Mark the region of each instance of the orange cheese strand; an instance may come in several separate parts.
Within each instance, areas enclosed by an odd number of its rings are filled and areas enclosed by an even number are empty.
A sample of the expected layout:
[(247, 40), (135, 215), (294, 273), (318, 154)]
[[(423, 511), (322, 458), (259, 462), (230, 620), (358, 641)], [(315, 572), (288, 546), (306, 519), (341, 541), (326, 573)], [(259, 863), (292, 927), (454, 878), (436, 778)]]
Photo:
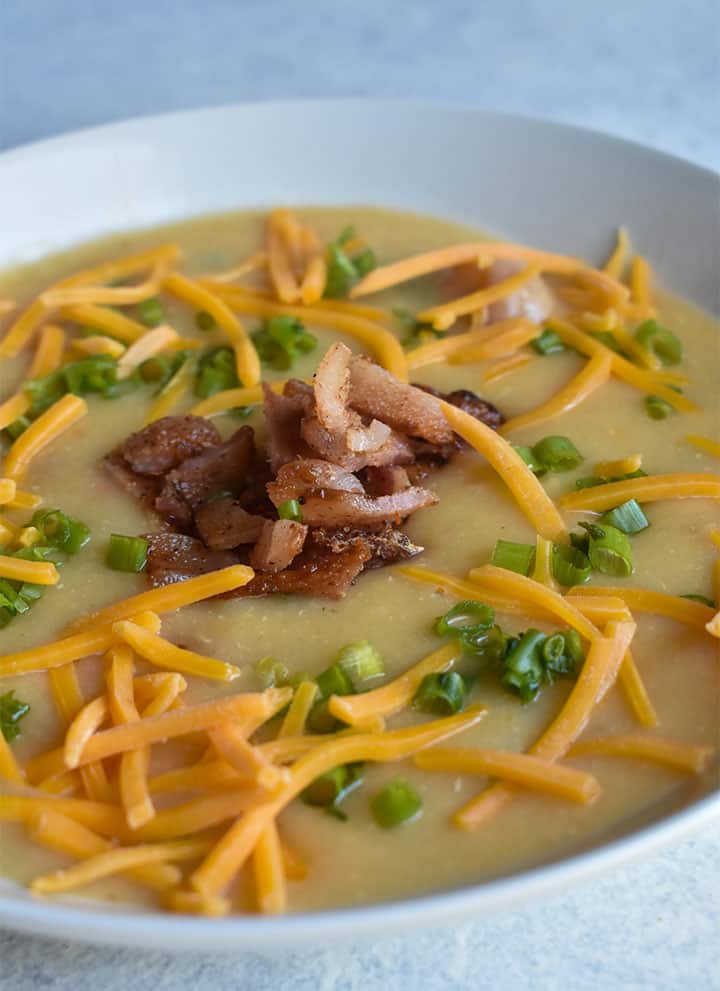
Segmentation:
[(704, 770), (715, 750), (710, 746), (697, 745), (650, 735), (620, 734), (581, 741), (573, 746), (568, 755), (572, 757), (591, 755), (626, 757), (654, 762), (682, 772), (691, 773), (699, 773)]
[(179, 335), (169, 324), (162, 324), (149, 330), (140, 338), (131, 344), (124, 352), (117, 363), (117, 376), (119, 380), (127, 379), (143, 362), (169, 348), (176, 342), (180, 341)]
[(13, 357), (19, 353), (24, 346), (29, 343), (36, 331), (48, 314), (48, 309), (39, 297), (31, 303), (18, 317), (11, 325), (4, 337), (0, 342), (0, 358), (7, 357)]
[(288, 228), (293, 218), (288, 210), (276, 209), (271, 213), (267, 223), (266, 236), (266, 248), (270, 278), (279, 301), (292, 304), (300, 298), (300, 288), (293, 267), (293, 260), (292, 239), (292, 233)]
[[(484, 382), (494, 381), (512, 372), (524, 367), (533, 361), (537, 357), (527, 352), (520, 352), (507, 358), (502, 359), (496, 362), (484, 372), (483, 377)], [(457, 359), (457, 357), (452, 360), (453, 364)]]
[(665, 616), (702, 630), (713, 615), (713, 609), (701, 603), (666, 593), (648, 589), (631, 587), (611, 587), (610, 586), (578, 586), (569, 590), (568, 596), (601, 597), (610, 596), (622, 599), (632, 611), (647, 612), (656, 615)]
[[(614, 682), (623, 659), (635, 633), (636, 625), (632, 620), (607, 624), (605, 635), (593, 640), (577, 681), (560, 712), (530, 750), (530, 754), (548, 761), (556, 761), (563, 757), (584, 729), (595, 707), (605, 695)], [(468, 803), (455, 814), (454, 823), (464, 830), (473, 830), (506, 805), (515, 794), (514, 786), (503, 782), (493, 785)]]
[(167, 893), (164, 903), (165, 907), (170, 911), (182, 914), (199, 915), (216, 918), (230, 914), (232, 907), (231, 899), (219, 898), (206, 898), (196, 892), (189, 891), (178, 888)]
[(16, 483), (13, 479), (5, 478), (0, 478), (0, 505), (4, 505), (13, 501), (15, 497), (17, 489)]
[[(85, 859), (110, 850), (112, 845), (107, 840), (80, 823), (61, 813), (48, 809), (42, 809), (32, 815), (29, 824), (29, 833), (33, 840), (61, 853), (79, 859)], [(181, 879), (180, 870), (169, 864), (148, 864), (143, 866), (128, 869), (127, 877), (155, 891), (164, 891), (179, 883)]]
[(46, 447), (86, 415), (88, 408), (85, 400), (69, 393), (60, 399), (34, 421), (26, 429), (13, 443), (6, 456), (4, 469), (7, 476), (19, 480), (25, 473), (31, 461)]
[(220, 272), (207, 273), (207, 276), (219, 282), (233, 282), (239, 278), (247, 274), (267, 267), (268, 261), (267, 253), (264, 251), (258, 251), (251, 255), (246, 260), (231, 268)]
[(210, 729), (209, 736), (214, 748), (223, 759), (235, 769), (242, 778), (248, 779), (262, 788), (270, 790), (275, 788), (287, 778), (287, 772), (269, 762), (260, 749), (249, 743), (245, 735), (238, 727), (228, 722)]
[[(0, 656), (0, 678), (25, 674), (61, 666), (108, 649), (114, 638), (111, 624), (99, 624), (85, 632), (70, 636), (40, 647)], [(159, 629), (159, 620), (153, 613), (141, 612), (135, 615), (135, 622), (154, 630)]]
[(51, 810), (62, 814), (105, 836), (114, 837), (122, 834), (124, 823), (121, 810), (115, 805), (82, 799), (66, 798), (49, 795), (43, 796), (23, 794), (19, 795), (0, 794), (0, 821), (27, 823), (40, 811)]
[(283, 855), (275, 823), (273, 820), (260, 834), (253, 853), (253, 865), (256, 901), (260, 912), (267, 915), (283, 914), (287, 907), (287, 895)]
[(65, 347), (66, 337), (64, 330), (56, 325), (48, 324), (43, 327), (33, 359), (27, 373), (28, 379), (45, 376), (59, 367)]
[(543, 271), (572, 274), (584, 266), (580, 260), (570, 257), (537, 250), (514, 244), (478, 241), (430, 251), (375, 269), (362, 279), (350, 292), (351, 298), (367, 295), (416, 278), (459, 265), (478, 262), (486, 266), (495, 260), (504, 259), (520, 260), (539, 265)]
[(628, 650), (619, 671), (618, 681), (628, 703), (639, 723), (647, 727), (656, 727), (659, 722), (657, 714), (653, 706), (634, 659), (632, 652)]
[(621, 278), (626, 264), (630, 246), (628, 234), (626, 228), (620, 227), (617, 232), (616, 244), (611, 254), (603, 267), (603, 271), (617, 279)]
[(567, 536), (566, 527), (556, 507), (536, 477), (510, 444), (491, 429), (470, 415), (445, 401), (440, 401), (446, 419), (453, 430), (484, 456), (509, 488), (520, 509), (530, 521), (538, 533), (550, 540), (560, 541)]
[(127, 620), (122, 620), (113, 624), (113, 633), (131, 647), (142, 657), (159, 667), (199, 677), (222, 681), (231, 681), (242, 673), (238, 667), (216, 659), (205, 656), (177, 646)]
[(69, 320), (104, 331), (108, 334), (126, 344), (132, 344), (147, 333), (147, 327), (141, 323), (111, 308), (88, 303), (64, 306), (60, 311), (60, 315)]
[(636, 256), (632, 259), (630, 280), (631, 284), (632, 298), (638, 316), (644, 318), (654, 315), (654, 309), (652, 305), (652, 272), (649, 264), (646, 259), (641, 256)]
[(691, 434), (686, 436), (686, 441), (698, 449), (716, 458), (720, 458), (720, 442), (715, 441), (710, 438), (698, 435)]
[(643, 459), (642, 454), (636, 454), (627, 456), (621, 459), (599, 463), (595, 466), (594, 473), (600, 477), (607, 478), (618, 475), (630, 473), (636, 471), (641, 468)]
[(26, 413), (30, 406), (30, 402), (25, 393), (20, 392), (13, 395), (0, 404), (0, 430), (4, 429)]
[[(61, 719), (67, 728), (74, 720), (85, 704), (75, 665), (71, 663), (49, 670), (48, 674), (52, 696)], [(111, 801), (112, 793), (103, 764), (97, 763), (85, 767), (80, 770), (80, 777), (86, 796), (96, 801)]]
[(59, 574), (53, 563), (44, 561), (32, 561), (0, 554), (0, 577), (14, 581), (25, 582), (46, 586), (58, 584)]
[[(220, 284), (211, 286), (228, 304), (235, 312), (266, 318), (277, 316), (290, 316), (301, 320), (307, 325), (327, 328), (353, 337), (369, 348), (378, 362), (401, 381), (408, 381), (406, 356), (398, 339), (386, 328), (379, 323), (343, 310), (338, 307), (320, 306), (307, 307), (286, 305), (272, 301), (238, 288)], [(210, 280), (204, 280), (203, 285), (211, 285)]]
[(479, 361), (503, 356), (513, 352), (539, 335), (537, 326), (524, 318), (512, 318), (487, 326), (448, 336), (430, 342), (410, 351), (407, 356), (408, 369), (414, 369), (457, 357), (461, 357), (463, 361)]
[(422, 770), (446, 771), (455, 774), (487, 775), (582, 804), (591, 804), (601, 795), (601, 788), (596, 778), (567, 767), (563, 767), (531, 755), (483, 748), (431, 748), (414, 757), (414, 764)]
[[(254, 573), (252, 569), (243, 565), (234, 565), (227, 568), (147, 591), (105, 607), (90, 615), (79, 620), (72, 624), (72, 629), (85, 630), (108, 626), (117, 621), (131, 618), (141, 612), (149, 610), (158, 613), (172, 611), (205, 599), (228, 592), (245, 585), (252, 579)], [(2, 658), (0, 658), (0, 672), (2, 669)]]
[(301, 298), (304, 305), (315, 305), (322, 297), (327, 281), (327, 262), (322, 254), (317, 254), (309, 260), (301, 285)]
[(409, 705), (421, 683), (426, 675), (446, 671), (461, 657), (463, 650), (459, 642), (451, 642), (435, 651), (410, 668), (403, 674), (389, 683), (361, 694), (349, 696), (331, 696), (328, 707), (331, 714), (351, 726), (366, 726), (381, 717), (389, 716)]
[(278, 711), (290, 700), (291, 689), (268, 689), (264, 692), (240, 694), (167, 712), (162, 715), (145, 718), (139, 722), (120, 725), (96, 734), (89, 739), (77, 761), (66, 762), (67, 767), (73, 767), (144, 746), (209, 728), (225, 720), (237, 720), (239, 728), (252, 727), (251, 731)]
[(720, 475), (707, 474), (678, 473), (662, 475), (653, 475), (609, 483), (571, 492), (560, 497), (559, 504), (564, 510), (593, 511), (602, 511), (610, 509), (630, 499), (634, 499), (642, 503), (681, 498), (699, 498), (720, 499)]
[(16, 784), (25, 784), (25, 776), (8, 742), (0, 731), (0, 782), (3, 780)]
[(456, 322), (459, 317), (473, 312), (491, 303), (504, 299), (533, 279), (537, 277), (541, 270), (541, 266), (531, 263), (523, 270), (495, 284), (449, 302), (421, 311), (417, 317), (421, 322), (430, 323), (435, 329), (446, 330)]
[(167, 384), (162, 388), (145, 417), (144, 424), (148, 425), (158, 419), (171, 414), (192, 384), (194, 376), (194, 367), (190, 361), (185, 361)]
[(59, 288), (99, 285), (126, 279), (161, 264), (167, 265), (178, 259), (181, 253), (178, 245), (174, 243), (168, 243), (107, 261), (93, 267), (81, 270), (55, 284)]
[(108, 718), (109, 712), (106, 696), (97, 697), (82, 707), (68, 728), (64, 746), (64, 757), (65, 765), (69, 768), (77, 767), (83, 750), (88, 741)]
[(126, 349), (125, 345), (111, 337), (100, 335), (92, 335), (87, 337), (79, 338), (73, 340), (72, 345), (73, 352), (82, 356), (107, 355), (114, 358), (120, 358), (125, 354)]
[(205, 285), (173, 272), (165, 280), (164, 286), (167, 291), (200, 310), (210, 313), (220, 328), (227, 334), (235, 353), (237, 374), (242, 384), (248, 387), (258, 384), (261, 378), (260, 360), (246, 330), (231, 310), (216, 293)]
[(231, 881), (250, 855), (263, 832), (276, 817), (308, 784), (321, 774), (341, 764), (357, 761), (393, 761), (405, 758), (477, 723), (485, 714), (484, 707), (471, 707), (462, 713), (415, 727), (378, 734), (359, 733), (335, 737), (316, 747), (292, 766), (290, 781), (271, 799), (249, 811), (232, 826), (190, 878), (191, 887), (203, 894), (216, 895)]
[(574, 378), (550, 398), (547, 402), (536, 408), (509, 420), (501, 426), (500, 432), (504, 434), (541, 423), (572, 410), (584, 401), (609, 380), (612, 364), (610, 356), (598, 353), (594, 355)]
[(295, 690), (290, 706), (278, 733), (279, 738), (302, 735), (308, 717), (316, 698), (318, 691), (318, 685), (312, 681), (302, 681)]

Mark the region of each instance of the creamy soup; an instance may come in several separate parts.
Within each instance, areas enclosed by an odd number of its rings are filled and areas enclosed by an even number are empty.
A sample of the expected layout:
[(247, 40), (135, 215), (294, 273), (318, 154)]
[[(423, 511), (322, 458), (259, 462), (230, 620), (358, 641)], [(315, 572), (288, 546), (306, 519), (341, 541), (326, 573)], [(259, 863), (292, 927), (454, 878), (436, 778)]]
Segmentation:
[[(512, 801), (472, 832), (453, 826), (452, 815), (489, 784), (487, 776), (420, 770), (411, 762), (363, 765), (363, 782), (342, 801), (345, 821), (296, 800), (279, 815), (280, 834), (307, 866), (307, 878), (288, 881), (288, 905), (294, 911), (361, 904), (471, 885), (572, 854), (682, 805), (718, 780), (712, 758), (700, 774), (683, 773), (655, 761), (604, 755), (577, 755), (562, 763), (593, 774), (603, 792), (587, 806), (527, 789), (516, 791)], [(186, 706), (226, 693), (260, 691), (256, 662), (271, 654), (293, 673), (318, 674), (332, 664), (343, 644), (368, 639), (381, 654), (388, 682), (443, 644), (432, 624), (457, 598), (436, 585), (414, 581), (394, 565), (363, 573), (341, 600), (288, 595), (201, 602), (163, 616), (162, 637), (205, 655), (224, 659), (242, 670), (231, 684), (188, 677)], [(109, 569), (104, 561), (110, 534), (136, 535), (157, 529), (157, 521), (108, 474), (101, 459), (144, 423), (152, 399), (146, 387), (111, 401), (88, 395), (89, 414), (36, 456), (19, 486), (89, 526), (91, 542), (62, 567), (61, 583), (0, 631), (1, 655), (30, 649), (58, 638), (69, 622), (148, 588), (147, 576)], [(687, 434), (717, 438), (718, 325), (689, 303), (656, 291), (658, 318), (683, 344), (682, 373), (697, 410), (654, 419), (646, 411), (643, 392), (614, 376), (570, 412), (507, 435), (513, 444), (531, 446), (547, 435), (567, 436), (582, 455), (582, 464), (541, 478), (552, 500), (574, 489), (575, 478), (593, 475), (597, 464), (639, 453), (647, 474), (715, 472), (718, 460), (686, 441)], [(657, 727), (642, 727), (617, 684), (594, 710), (582, 740), (625, 733), (714, 747), (718, 744), (719, 681), (715, 640), (702, 628), (638, 610), (633, 655), (658, 719)], [(535, 545), (536, 531), (498, 476), (476, 452), (467, 448), (421, 483), (437, 494), (438, 504), (414, 513), (403, 529), (424, 551), (411, 564), (458, 577), (489, 562), (498, 539)], [(25, 304), (52, 282), (109, 258), (173, 240), (183, 248), (182, 271), (190, 275), (231, 269), (263, 244), (266, 214), (240, 212), (107, 239), (2, 274), (0, 296)], [(713, 574), (718, 551), (709, 534), (719, 525), (716, 501), (708, 498), (667, 498), (644, 506), (650, 527), (630, 538), (634, 571), (628, 578), (593, 571), (589, 584), (714, 597)], [(494, 378), (499, 360), (431, 364), (410, 372), (410, 379), (444, 391), (469, 388), (494, 404), (508, 420), (542, 404), (577, 374), (586, 358), (570, 349), (544, 356), (524, 347), (531, 359)], [(477, 677), (466, 702), (487, 706), (485, 718), (446, 745), (524, 752), (558, 713), (576, 681), (564, 677), (543, 686), (536, 699), (525, 704), (491, 671)], [(351, 223), (382, 265), (422, 252), (478, 238), (477, 232), (436, 219), (366, 208), (303, 209), (300, 213), (326, 243)], [(20, 763), (61, 743), (64, 733), (44, 672), (0, 678), (0, 696), (11, 691), (31, 706), (11, 747)], [(73, 861), (30, 840), (24, 824), (0, 817), (0, 873), (22, 883)], [(357, 301), (388, 310), (401, 307), (415, 314), (450, 298), (444, 279), (431, 274)], [(410, 783), (422, 800), (421, 814), (396, 828), (382, 829), (373, 816), (369, 801), (398, 775)], [(330, 343), (340, 339), (356, 352), (363, 349), (357, 338), (306, 322), (318, 345), (296, 362), (289, 374), (308, 379)], [(155, 905), (155, 897), (126, 880), (113, 879), (83, 889), (83, 895)], [(192, 740), (186, 747), (154, 748), (150, 775), (202, 755), (202, 741)], [(192, 307), (164, 293), (165, 320), (180, 333), (199, 339)], [(2, 362), (1, 399), (14, 393), (28, 368), (32, 348)], [(534, 626), (547, 633), (566, 627), (561, 621), (497, 613), (497, 622), (510, 634)], [(103, 691), (103, 661), (93, 656), (77, 664), (86, 701)], [(248, 862), (232, 890), (235, 910), (254, 909), (252, 869)], [(387, 722), (391, 730), (433, 718), (406, 706)], [(263, 408), (257, 404), (245, 421), (264, 437)], [(227, 437), (241, 422), (222, 413), (213, 421)], [(199, 402), (189, 389), (171, 412), (183, 413)], [(25, 524), (33, 511), (9, 510), (3, 514), (17, 525)], [(568, 511), (565, 520), (572, 529), (589, 514)], [(158, 808), (189, 796), (157, 795)], [(226, 343), (218, 328), (202, 341)], [(264, 275), (253, 274), (243, 284), (263, 286)], [(289, 375), (263, 366), (267, 379)], [(242, 319), (250, 331), (261, 321), (247, 315)], [(406, 332), (391, 319), (387, 323), (402, 339)], [(105, 762), (112, 783), (117, 761)], [(139, 673), (153, 669), (138, 661)]]

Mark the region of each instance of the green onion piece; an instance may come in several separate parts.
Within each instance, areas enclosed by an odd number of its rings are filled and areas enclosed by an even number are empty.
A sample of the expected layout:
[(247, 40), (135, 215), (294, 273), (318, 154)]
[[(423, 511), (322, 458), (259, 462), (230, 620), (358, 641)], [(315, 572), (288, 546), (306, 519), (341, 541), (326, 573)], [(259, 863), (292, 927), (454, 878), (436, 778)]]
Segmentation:
[(339, 651), (335, 661), (350, 677), (354, 684), (358, 682), (363, 683), (384, 674), (384, 666), (382, 657), (378, 650), (367, 640), (362, 640), (345, 645)]
[(674, 411), (672, 405), (665, 400), (658, 396), (652, 394), (644, 397), (644, 403), (645, 409), (649, 417), (656, 420), (663, 420), (669, 417)]
[(289, 499), (279, 505), (278, 510), (278, 515), (279, 519), (291, 520), (301, 523), (303, 518), (301, 505), (299, 501), (295, 499)]
[(458, 603), (435, 621), (434, 630), (437, 636), (458, 635), (464, 630), (479, 628), (490, 628), (494, 622), (494, 612), (491, 607), (481, 602), (473, 600), (466, 600)]
[(445, 331), (435, 329), (432, 324), (421, 321), (409, 310), (399, 307), (392, 310), (393, 315), (401, 326), (405, 329), (406, 335), (401, 341), (402, 347), (407, 348), (417, 347), (424, 339), (438, 339), (445, 336)]
[(627, 534), (634, 534), (648, 528), (650, 524), (641, 507), (635, 499), (631, 499), (600, 516), (599, 524), (608, 524)]
[(36, 527), (49, 544), (62, 550), (71, 555), (75, 554), (87, 544), (91, 536), (90, 530), (84, 523), (69, 516), (58, 509), (42, 509), (35, 512), (30, 525)]
[(333, 695), (337, 695), (342, 696), (354, 694), (355, 690), (351, 679), (348, 673), (338, 663), (334, 663), (315, 678), (322, 699), (326, 699)]
[(367, 247), (352, 259), (356, 273), (358, 277), (363, 277), (373, 271), (377, 266), (377, 259), (373, 250)]
[(576, 479), (575, 484), (575, 488), (579, 490), (590, 487), (595, 487), (613, 482), (617, 482), (642, 477), (647, 477), (647, 472), (641, 469), (636, 469), (635, 471), (629, 472), (621, 475), (609, 477), (593, 476), (589, 476)]
[(571, 586), (585, 583), (589, 578), (592, 570), (590, 561), (584, 550), (573, 545), (555, 543), (552, 549), (552, 570), (554, 578), (562, 585)]
[(377, 824), (384, 829), (390, 829), (412, 820), (419, 816), (422, 810), (422, 800), (416, 789), (407, 781), (401, 778), (395, 778), (373, 797), (370, 803), (371, 812)]
[(464, 705), (467, 689), (464, 679), (459, 673), (451, 671), (443, 673), (433, 673), (424, 677), (414, 696), (412, 703), (413, 707), (423, 712), (441, 715), (450, 715), (461, 711)]
[(575, 670), (581, 665), (585, 657), (581, 638), (577, 631), (573, 629), (568, 629), (563, 632), (563, 636), (565, 640), (566, 653), (568, 657), (573, 663)]
[(561, 660), (565, 653), (565, 640), (561, 632), (550, 636), (542, 643), (541, 650), (542, 657), (546, 667), (553, 669)]
[(544, 677), (544, 671), (540, 649), (545, 639), (545, 635), (538, 630), (530, 629), (524, 633), (510, 650), (504, 660), (504, 670), (501, 680), (503, 685), (518, 695), (523, 703), (527, 703), (531, 701), (537, 696)]
[(547, 473), (547, 467), (536, 457), (532, 448), (528, 446), (517, 445), (513, 445), (514, 449), (533, 473), (539, 477)]
[(690, 593), (679, 596), (688, 600), (697, 602), (707, 606), (713, 609), (717, 609), (716, 603), (711, 599), (701, 594)]
[(289, 670), (286, 665), (273, 656), (265, 656), (256, 662), (255, 667), (255, 673), (266, 687), (274, 687), (287, 685), (290, 675)]
[(278, 370), (289, 370), (300, 354), (308, 353), (316, 347), (317, 343), (316, 337), (306, 331), (302, 322), (293, 317), (281, 316), (266, 320), (259, 330), (253, 332), (251, 336), (261, 361)]
[(550, 472), (562, 472), (571, 470), (581, 464), (584, 459), (573, 443), (566, 436), (547, 436), (533, 446), (533, 454)]
[(345, 245), (356, 236), (354, 228), (349, 227), (342, 231), (339, 237), (334, 242), (330, 242), (327, 247), (327, 276), (324, 294), (325, 298), (338, 298), (347, 296), (352, 285), (360, 278), (366, 275), (376, 267), (377, 261), (374, 253), (371, 249), (366, 248), (351, 259), (345, 250)]
[(239, 381), (236, 370), (235, 354), (231, 347), (221, 346), (207, 351), (199, 358), (195, 379), (194, 390), (196, 395), (201, 398), (207, 398), (219, 392), (238, 387)]
[(654, 318), (645, 321), (636, 328), (634, 334), (635, 338), (640, 345), (648, 351), (656, 355), (664, 365), (676, 365), (682, 361), (683, 353), (683, 346), (681, 341), (673, 332), (661, 325)]
[(545, 328), (540, 335), (531, 341), (531, 345), (536, 352), (542, 355), (548, 355), (561, 352), (566, 350), (564, 343), (556, 332), (550, 328)]
[(106, 563), (108, 567), (114, 570), (132, 573), (138, 573), (144, 570), (147, 560), (148, 542), (142, 538), (115, 534), (111, 534), (106, 555)]
[(495, 566), (527, 576), (532, 569), (535, 558), (535, 549), (533, 545), (498, 539), (493, 550), (491, 562)]
[(195, 323), (198, 329), (204, 332), (208, 332), (214, 330), (217, 325), (215, 318), (210, 312), (204, 310), (196, 311), (195, 318)]
[(363, 783), (362, 764), (355, 763), (339, 766), (324, 773), (317, 778), (301, 792), (300, 798), (305, 803), (312, 806), (322, 807), (337, 818), (344, 820), (348, 817), (339, 807), (340, 802), (352, 791)]
[(163, 380), (167, 380), (170, 370), (171, 365), (170, 360), (166, 357), (161, 355), (157, 355), (143, 361), (138, 369), (141, 379), (145, 382), (157, 382)]
[(579, 525), (587, 531), (589, 536), (588, 557), (593, 568), (601, 573), (617, 577), (627, 577), (634, 571), (632, 548), (627, 535), (615, 527), (607, 525), (600, 526), (594, 523), (580, 523)]
[(30, 710), (30, 705), (15, 698), (14, 690), (0, 696), (0, 731), (7, 742), (15, 740), (20, 734), (19, 722)]
[(139, 320), (148, 327), (155, 327), (162, 323), (165, 318), (165, 310), (161, 300), (157, 297), (150, 297), (136, 304), (136, 313)]
[(488, 629), (478, 626), (465, 628), (461, 633), (459, 638), (466, 651), (470, 653), (486, 667), (495, 667), (506, 654), (508, 639), (499, 626), (495, 625)]

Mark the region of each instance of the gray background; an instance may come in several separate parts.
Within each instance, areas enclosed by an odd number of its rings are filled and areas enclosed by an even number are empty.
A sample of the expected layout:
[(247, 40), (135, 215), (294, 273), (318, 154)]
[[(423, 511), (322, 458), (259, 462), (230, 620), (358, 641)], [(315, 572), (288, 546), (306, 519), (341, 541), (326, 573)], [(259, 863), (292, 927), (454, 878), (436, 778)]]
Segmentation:
[[(720, 5), (717, 0), (605, 0), (520, 0), (419, 2), (316, 0), (196, 0), (0, 0), (0, 148), (127, 116), (232, 101), (294, 97), (359, 96), (434, 99), (548, 117), (610, 131), (717, 168), (720, 164)], [(720, 835), (712, 826), (674, 848), (551, 899), (480, 922), (369, 944), (310, 948), (305, 952), (273, 957), (177, 956), (79, 947), (0, 933), (0, 989), (16, 991), (44, 988), (66, 991), (172, 991), (179, 988), (310, 991), (441, 991), (494, 989), (706, 991), (720, 988)]]

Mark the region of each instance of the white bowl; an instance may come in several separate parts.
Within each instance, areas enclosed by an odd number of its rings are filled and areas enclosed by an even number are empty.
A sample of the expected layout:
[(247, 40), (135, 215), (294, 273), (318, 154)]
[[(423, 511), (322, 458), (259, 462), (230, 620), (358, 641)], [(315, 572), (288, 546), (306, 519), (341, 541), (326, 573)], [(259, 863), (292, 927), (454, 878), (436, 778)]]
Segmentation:
[[(13, 150), (0, 156), (0, 267), (31, 259), (99, 235), (222, 210), (278, 204), (368, 204), (415, 210), (473, 224), (537, 246), (597, 259), (609, 249), (617, 224), (626, 224), (652, 260), (663, 284), (720, 316), (719, 179), (714, 173), (650, 149), (581, 129), (471, 109), (400, 103), (342, 101), (240, 105), (145, 118), (85, 131)], [(40, 902), (10, 883), (0, 881), (0, 926), (76, 940), (188, 950), (221, 948), (263, 950), (379, 934), (497, 910), (609, 869), (637, 854), (646, 853), (720, 814), (720, 791), (700, 795), (688, 789), (680, 811), (659, 807), (587, 852), (547, 866), (488, 883), (396, 903), (281, 918), (240, 917), (212, 920), (132, 912), (101, 904)]]

